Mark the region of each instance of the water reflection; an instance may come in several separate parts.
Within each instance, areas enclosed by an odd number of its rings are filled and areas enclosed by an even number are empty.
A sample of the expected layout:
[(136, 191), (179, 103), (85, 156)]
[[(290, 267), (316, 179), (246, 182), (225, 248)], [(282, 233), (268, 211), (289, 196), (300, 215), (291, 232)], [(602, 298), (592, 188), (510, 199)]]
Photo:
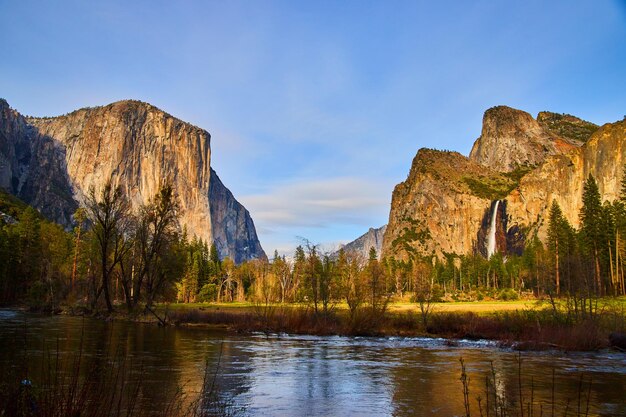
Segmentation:
[[(58, 351), (59, 358), (69, 364), (83, 344), (84, 369), (99, 369), (102, 375), (111, 367), (111, 359), (118, 350), (128, 363), (130, 369), (143, 375), (141, 407), (147, 410), (157, 410), (163, 407), (170, 394), (178, 389), (191, 394), (201, 392), (206, 363), (212, 380), (214, 370), (220, 366), (214, 380), (221, 394), (248, 415), (292, 415), (311, 416), (352, 415), (356, 416), (461, 415), (463, 411), (459, 357), (464, 357), (470, 377), (470, 398), (474, 407), (479, 394), (485, 402), (485, 376), (491, 373), (491, 361), (494, 366), (498, 394), (516, 403), (519, 397), (517, 353), (471, 342), (461, 342), (459, 347), (447, 347), (442, 340), (393, 338), (389, 339), (331, 337), (240, 335), (197, 329), (158, 328), (150, 325), (113, 323), (69, 317), (41, 317), (0, 310), (0, 377), (10, 374), (4, 370), (27, 366), (33, 374), (40, 367), (45, 353)], [(626, 355), (607, 352), (591, 354), (552, 353), (524, 354), (522, 391), (526, 401), (530, 400), (531, 384), (535, 402), (551, 403), (552, 369), (556, 370), (556, 409), (562, 413), (569, 401), (572, 410), (578, 399), (581, 372), (593, 382), (589, 392), (585, 381), (584, 396), (589, 393), (592, 405), (589, 415), (626, 415)]]

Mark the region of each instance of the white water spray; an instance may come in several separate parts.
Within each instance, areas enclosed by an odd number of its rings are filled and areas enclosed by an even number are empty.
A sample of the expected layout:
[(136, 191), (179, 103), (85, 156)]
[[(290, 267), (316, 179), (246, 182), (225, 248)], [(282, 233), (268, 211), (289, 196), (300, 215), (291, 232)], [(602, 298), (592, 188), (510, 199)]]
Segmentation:
[(490, 226), (487, 242), (487, 258), (489, 259), (496, 251), (496, 233), (497, 225), (496, 225), (498, 209), (499, 204), (500, 200), (497, 200), (494, 206)]

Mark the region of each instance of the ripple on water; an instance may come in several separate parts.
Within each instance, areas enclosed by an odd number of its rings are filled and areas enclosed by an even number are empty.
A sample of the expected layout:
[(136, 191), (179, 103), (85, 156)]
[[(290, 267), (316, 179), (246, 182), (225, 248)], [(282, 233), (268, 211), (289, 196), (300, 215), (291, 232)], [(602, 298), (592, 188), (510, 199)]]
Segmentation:
[(11, 310), (1, 310), (0, 308), (0, 320), (10, 320), (14, 319), (18, 316), (18, 312)]

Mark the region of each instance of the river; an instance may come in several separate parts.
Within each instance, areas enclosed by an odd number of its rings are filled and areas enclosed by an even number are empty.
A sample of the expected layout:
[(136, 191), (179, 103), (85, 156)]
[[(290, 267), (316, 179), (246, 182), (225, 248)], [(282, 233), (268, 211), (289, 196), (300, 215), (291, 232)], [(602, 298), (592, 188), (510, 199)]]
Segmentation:
[[(34, 385), (44, 356), (51, 355), (67, 362), (76, 357), (82, 343), (83, 360), (86, 364), (114, 351), (132, 363), (141, 363), (142, 389), (140, 408), (157, 411), (169, 393), (179, 388), (188, 393), (200, 392), (206, 363), (211, 374), (216, 370), (216, 383), (223, 398), (245, 416), (445, 416), (464, 415), (464, 407), (459, 358), (464, 359), (470, 379), (469, 396), (474, 415), (478, 415), (476, 397), (480, 395), (484, 404), (485, 377), (493, 364), (498, 382), (497, 392), (511, 401), (519, 399), (518, 353), (481, 341), (458, 341), (454, 347), (439, 339), (394, 338), (325, 337), (290, 335), (243, 335), (201, 328), (160, 328), (153, 325), (95, 320), (64, 316), (42, 316), (0, 309), (0, 381), (12, 367), (28, 366)], [(590, 353), (532, 352), (522, 353), (522, 392), (526, 401), (532, 396), (535, 404), (543, 403), (543, 415), (550, 415), (554, 371), (555, 407), (559, 416), (568, 408), (575, 414), (579, 397), (590, 398), (590, 416), (626, 415), (626, 354), (608, 351)]]

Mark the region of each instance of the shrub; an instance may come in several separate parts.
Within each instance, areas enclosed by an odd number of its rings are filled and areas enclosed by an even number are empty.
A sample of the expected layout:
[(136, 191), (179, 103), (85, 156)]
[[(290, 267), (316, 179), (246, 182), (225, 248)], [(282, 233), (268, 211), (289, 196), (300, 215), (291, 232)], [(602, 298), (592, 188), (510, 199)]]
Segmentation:
[(45, 284), (41, 281), (35, 281), (30, 287), (28, 291), (28, 295), (29, 305), (33, 308), (41, 308), (45, 306), (47, 301), (48, 290)]
[(208, 302), (215, 301), (217, 294), (218, 289), (216, 284), (205, 284), (201, 289), (198, 295), (198, 301), (201, 302)]
[(501, 291), (498, 296), (498, 299), (505, 301), (512, 301), (520, 299), (518, 293), (514, 290), (510, 288), (508, 288)]

